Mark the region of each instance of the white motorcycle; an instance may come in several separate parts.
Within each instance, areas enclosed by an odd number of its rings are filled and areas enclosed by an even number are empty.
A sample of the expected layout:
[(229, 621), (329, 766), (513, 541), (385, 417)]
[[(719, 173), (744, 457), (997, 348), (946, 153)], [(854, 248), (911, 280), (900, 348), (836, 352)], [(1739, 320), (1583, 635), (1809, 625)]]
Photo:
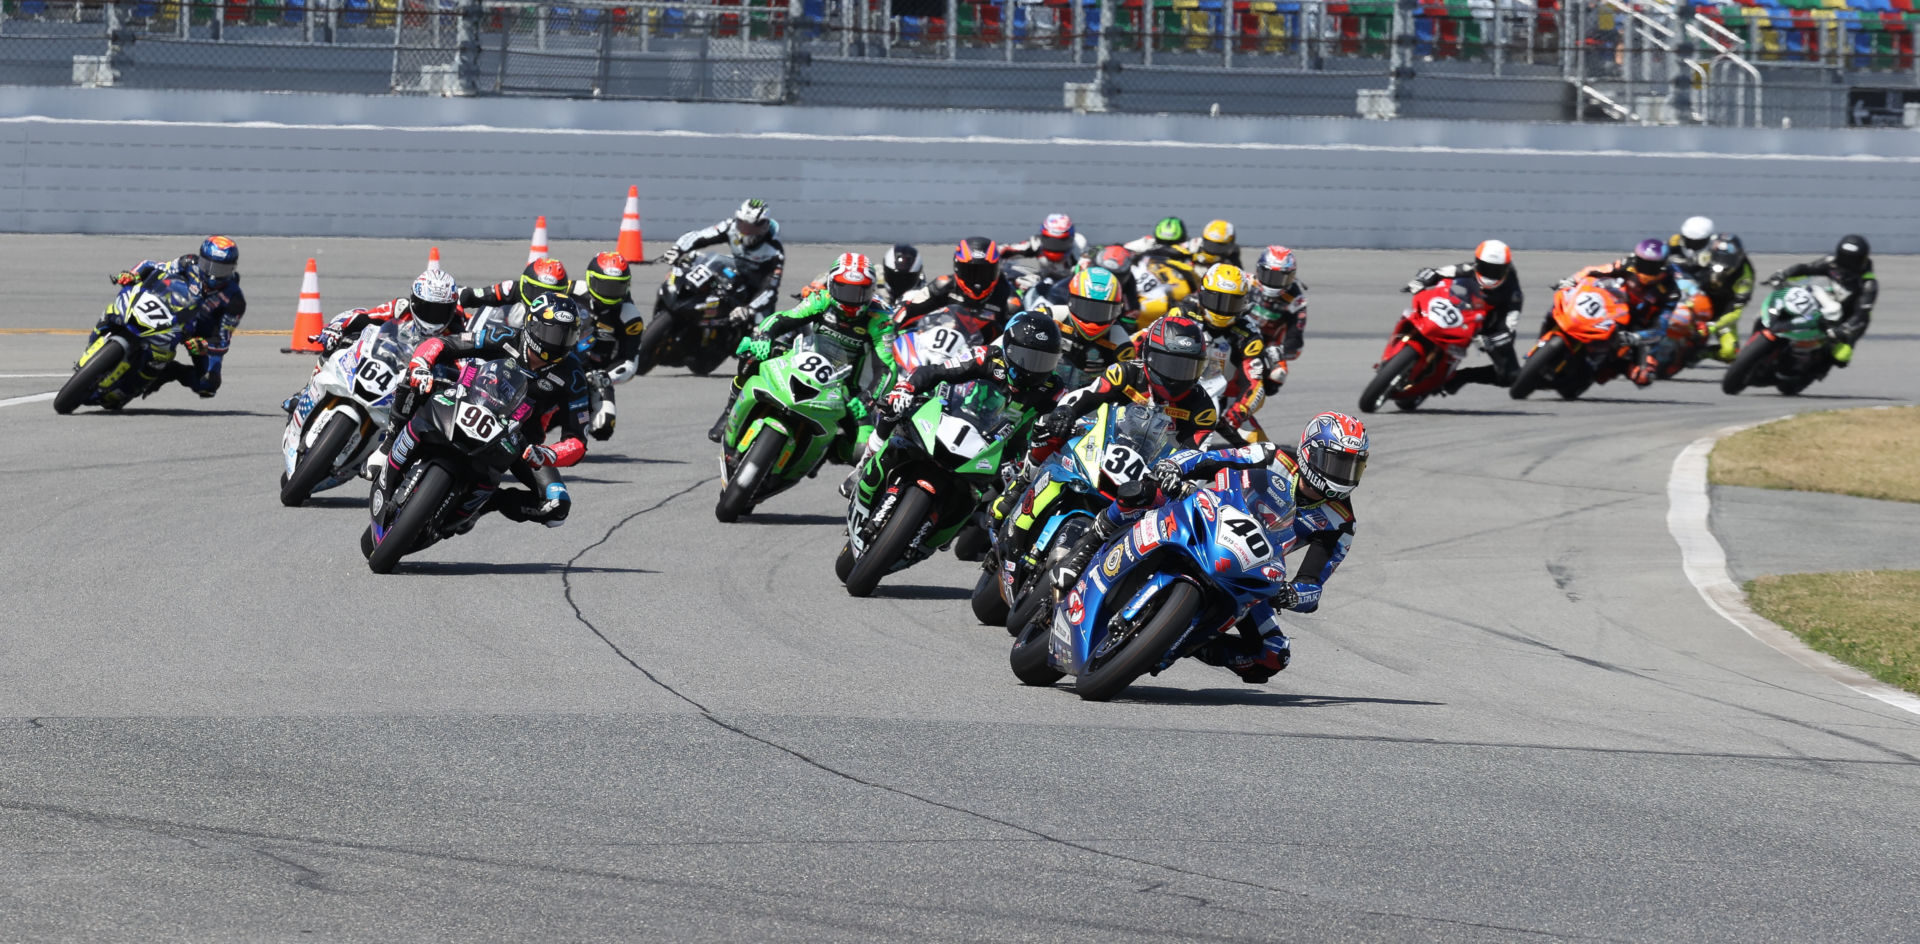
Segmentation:
[(367, 327), (356, 341), (329, 354), (294, 402), (283, 437), (284, 469), (281, 479), (281, 501), (288, 507), (300, 506), (312, 493), (333, 488), (357, 477), (364, 462), (384, 438), (394, 395), (405, 375), (412, 350), (426, 335), (409, 322), (397, 325), (391, 322)]

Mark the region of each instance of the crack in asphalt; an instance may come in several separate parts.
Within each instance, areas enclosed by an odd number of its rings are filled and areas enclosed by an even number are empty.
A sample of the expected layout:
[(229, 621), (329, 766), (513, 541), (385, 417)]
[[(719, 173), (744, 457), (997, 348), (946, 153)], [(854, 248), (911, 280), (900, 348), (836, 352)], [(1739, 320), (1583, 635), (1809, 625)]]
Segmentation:
[[(658, 688), (695, 709), (705, 720), (732, 734), (763, 745), (833, 777), (939, 809), (976, 819), (1061, 847), (1105, 859), (1188, 877), (1309, 901), (1312, 897), (1293, 889), (1181, 867), (1103, 849), (1052, 834), (993, 815), (866, 778), (835, 767), (803, 751), (751, 731), (727, 719), (648, 669), (591, 621), (574, 598), (571, 576), (574, 564), (591, 551), (606, 544), (624, 526), (715, 480), (710, 475), (614, 522), (598, 540), (586, 546), (568, 560), (562, 570), (563, 594), (577, 621), (603, 643), (616, 656)], [(1326, 902), (1354, 914), (1524, 934), (1550, 938), (1613, 941), (1622, 939), (1385, 910), (1360, 908), (1341, 903)]]

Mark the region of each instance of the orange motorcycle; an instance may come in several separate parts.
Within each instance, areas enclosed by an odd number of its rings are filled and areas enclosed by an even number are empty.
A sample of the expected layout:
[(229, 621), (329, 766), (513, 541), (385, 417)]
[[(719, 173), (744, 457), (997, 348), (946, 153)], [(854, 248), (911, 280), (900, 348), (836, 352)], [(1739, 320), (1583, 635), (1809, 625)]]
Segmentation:
[(1509, 393), (1515, 399), (1524, 399), (1537, 389), (1550, 386), (1565, 399), (1575, 399), (1596, 383), (1604, 383), (1631, 368), (1634, 350), (1625, 332), (1630, 316), (1628, 293), (1621, 279), (1581, 274), (1571, 286), (1557, 290), (1546, 330), (1530, 352)]

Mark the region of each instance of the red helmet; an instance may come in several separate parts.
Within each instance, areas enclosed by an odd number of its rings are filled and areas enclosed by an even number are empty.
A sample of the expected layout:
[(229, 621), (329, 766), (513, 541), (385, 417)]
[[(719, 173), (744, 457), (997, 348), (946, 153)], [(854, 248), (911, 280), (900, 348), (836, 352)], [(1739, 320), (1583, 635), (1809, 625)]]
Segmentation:
[(604, 252), (595, 256), (587, 268), (586, 282), (588, 290), (594, 299), (605, 305), (618, 305), (627, 300), (630, 294), (631, 272), (626, 259), (617, 252)]
[(983, 301), (989, 297), (999, 279), (1000, 248), (990, 238), (979, 236), (967, 238), (957, 245), (953, 260), (955, 282), (964, 296), (975, 301)]
[(844, 253), (836, 260), (825, 281), (827, 290), (833, 304), (850, 314), (858, 311), (871, 301), (876, 282), (874, 270), (867, 256), (857, 253)]
[(1096, 255), (1094, 262), (1097, 266), (1104, 268), (1118, 276), (1125, 272), (1130, 267), (1132, 254), (1124, 245), (1108, 245)]
[(529, 263), (523, 271), (518, 287), (521, 302), (530, 305), (540, 296), (546, 294), (566, 294), (571, 286), (566, 268), (558, 259), (542, 258)]

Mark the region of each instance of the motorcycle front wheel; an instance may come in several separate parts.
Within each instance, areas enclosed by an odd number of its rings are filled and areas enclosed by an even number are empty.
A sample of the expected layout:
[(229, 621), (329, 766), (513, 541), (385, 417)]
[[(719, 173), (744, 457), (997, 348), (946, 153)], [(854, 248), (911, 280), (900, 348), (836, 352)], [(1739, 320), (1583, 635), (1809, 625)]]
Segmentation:
[(652, 319), (645, 325), (636, 354), (636, 373), (642, 375), (647, 374), (657, 365), (662, 349), (673, 332), (673, 313), (656, 307)]
[(717, 520), (723, 523), (731, 523), (752, 510), (754, 496), (760, 483), (766, 476), (774, 473), (773, 467), (786, 443), (785, 435), (764, 426), (746, 454), (736, 466), (716, 505), (715, 512)]
[(869, 597), (883, 577), (892, 571), (893, 565), (905, 556), (914, 538), (933, 510), (934, 498), (923, 489), (916, 487), (906, 487), (881, 531), (855, 561), (846, 581), (847, 592), (854, 597)]
[(1526, 399), (1532, 392), (1547, 384), (1547, 379), (1559, 364), (1566, 352), (1565, 340), (1556, 335), (1541, 343), (1529, 356), (1509, 390), (1512, 399)]
[(68, 415), (81, 405), (97, 390), (100, 380), (113, 370), (125, 356), (125, 350), (120, 344), (107, 344), (87, 363), (78, 367), (55, 396), (53, 406), (57, 414)]
[(296, 507), (304, 503), (311, 495), (316, 485), (332, 473), (346, 444), (359, 425), (355, 418), (345, 413), (336, 413), (329, 420), (312, 447), (300, 456), (293, 472), (282, 485), (280, 499), (285, 507)]
[(1093, 701), (1109, 700), (1154, 666), (1179, 637), (1190, 627), (1201, 603), (1201, 595), (1195, 587), (1184, 581), (1178, 581), (1167, 587), (1151, 617), (1133, 638), (1122, 643), (1120, 649), (1083, 675), (1075, 677), (1074, 690), (1082, 699)]
[(1361, 395), (1358, 405), (1361, 411), (1368, 413), (1376, 412), (1391, 393), (1402, 387), (1419, 356), (1419, 351), (1407, 345), (1382, 364)]
[(411, 550), (431, 524), (436, 513), (452, 489), (453, 477), (450, 471), (438, 462), (434, 462), (422, 474), (412, 493), (368, 558), (368, 566), (373, 573), (390, 574), (403, 556)]
[(1752, 375), (1775, 356), (1775, 342), (1762, 335), (1755, 335), (1739, 353), (1723, 377), (1722, 386), (1723, 392), (1729, 395), (1738, 395), (1750, 384)]
[(1000, 591), (998, 568), (984, 568), (973, 589), (970, 600), (973, 614), (982, 625), (1003, 626), (1009, 616), (1009, 608)]

